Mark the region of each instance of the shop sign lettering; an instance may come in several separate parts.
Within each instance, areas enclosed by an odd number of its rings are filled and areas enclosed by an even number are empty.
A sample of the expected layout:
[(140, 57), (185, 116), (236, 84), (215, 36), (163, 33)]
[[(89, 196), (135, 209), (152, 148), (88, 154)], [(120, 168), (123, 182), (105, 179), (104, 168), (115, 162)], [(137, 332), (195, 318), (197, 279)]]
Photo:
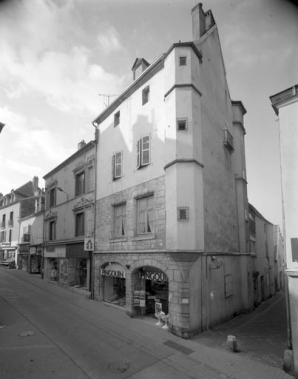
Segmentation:
[(125, 278), (125, 272), (123, 271), (109, 270), (101, 269), (101, 275), (104, 276), (117, 277), (121, 278)]
[(162, 281), (166, 282), (168, 281), (167, 277), (164, 273), (160, 272), (140, 272), (140, 278), (143, 279), (153, 280), (158, 281)]

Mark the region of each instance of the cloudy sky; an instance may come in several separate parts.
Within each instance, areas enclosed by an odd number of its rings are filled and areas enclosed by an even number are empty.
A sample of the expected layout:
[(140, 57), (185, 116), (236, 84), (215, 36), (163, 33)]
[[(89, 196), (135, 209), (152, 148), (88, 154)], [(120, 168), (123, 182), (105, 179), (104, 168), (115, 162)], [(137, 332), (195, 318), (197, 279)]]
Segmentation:
[[(76, 151), (78, 142), (82, 140), (89, 141), (94, 138), (94, 129), (91, 123), (109, 101), (104, 95), (120, 94), (130, 83), (132, 78), (131, 68), (136, 57), (144, 57), (150, 64), (174, 42), (191, 40), (191, 9), (199, 0), (0, 0), (0, 122), (7, 124), (0, 135), (0, 192), (7, 193), (30, 180), (36, 175), (40, 178), (40, 187), (44, 187), (43, 176)], [(245, 117), (246, 137), (246, 151), (249, 201), (272, 223), (281, 224), (281, 209), (279, 169), (278, 128), (277, 118), (270, 104), (269, 97), (298, 83), (298, 10), (289, 0), (207, 0), (202, 4), (205, 11), (211, 9), (218, 26), (232, 100), (241, 100), (248, 111)]]

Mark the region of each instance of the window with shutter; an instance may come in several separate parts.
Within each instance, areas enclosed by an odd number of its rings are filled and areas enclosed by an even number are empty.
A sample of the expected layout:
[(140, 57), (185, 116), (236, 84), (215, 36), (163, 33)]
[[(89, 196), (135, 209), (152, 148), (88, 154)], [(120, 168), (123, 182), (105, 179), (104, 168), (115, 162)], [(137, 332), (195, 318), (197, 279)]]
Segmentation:
[(150, 150), (150, 137), (151, 136), (147, 135), (138, 140), (137, 145), (137, 168), (141, 168), (142, 167), (150, 164), (151, 157)]

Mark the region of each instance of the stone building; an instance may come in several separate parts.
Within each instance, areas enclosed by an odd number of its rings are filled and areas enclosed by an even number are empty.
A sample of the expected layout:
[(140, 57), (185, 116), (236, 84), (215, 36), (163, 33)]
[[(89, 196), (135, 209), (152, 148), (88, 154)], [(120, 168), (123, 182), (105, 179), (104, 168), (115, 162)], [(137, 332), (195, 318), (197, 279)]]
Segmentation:
[(30, 273), (41, 274), (43, 266), (43, 244), (44, 240), (43, 236), (44, 216), (44, 199), (45, 201), (44, 191), (41, 191), (39, 195), (35, 199), (35, 208), (30, 215), (28, 215), (19, 219), (19, 239), (18, 248), (20, 257), (19, 262), (19, 268)]
[(283, 288), (284, 279), (283, 277), (284, 273), (283, 258), (284, 254), (283, 239), (279, 227), (270, 222), (251, 204), (249, 204), (249, 220), (250, 242), (250, 251), (252, 255), (253, 265), (254, 304), (256, 307), (263, 301), (274, 295), (279, 289)]
[(232, 101), (230, 97), (217, 27), (211, 11), (204, 12), (200, 3), (192, 9), (193, 41), (175, 43), (151, 65), (144, 59), (138, 57), (133, 64), (133, 83), (94, 120), (93, 124), (99, 132), (97, 159), (96, 226), (94, 259), (95, 265), (94, 299), (125, 307), (128, 314), (133, 316), (154, 314), (159, 309), (169, 316), (169, 323), (172, 333), (187, 338), (244, 310), (251, 309), (253, 305), (252, 262), (249, 249), (248, 210), (243, 117), (246, 111), (241, 101)]
[(94, 200), (95, 178), (95, 145), (94, 141), (87, 143), (83, 141), (78, 144), (78, 150), (68, 158), (44, 176), (46, 197), (44, 219), (44, 278), (64, 286), (87, 297), (91, 297), (92, 249), (86, 250), (84, 244), (86, 238), (94, 238)]

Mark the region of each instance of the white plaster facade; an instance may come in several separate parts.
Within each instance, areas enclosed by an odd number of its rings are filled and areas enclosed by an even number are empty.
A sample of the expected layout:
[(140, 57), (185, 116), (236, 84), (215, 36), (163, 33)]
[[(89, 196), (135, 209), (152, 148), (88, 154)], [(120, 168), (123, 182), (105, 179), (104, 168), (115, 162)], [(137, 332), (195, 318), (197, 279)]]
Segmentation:
[[(298, 130), (297, 126), (298, 120), (298, 84), (291, 87), (270, 97), (273, 108), (279, 119), (280, 150), (281, 168), (282, 201), (283, 219), (283, 230), (285, 238), (285, 246), (286, 254), (285, 259), (287, 278), (286, 285), (288, 305), (288, 347), (291, 352), (290, 356), (294, 358), (291, 363), (296, 367), (293, 369), (295, 378), (298, 378), (298, 285), (298, 234), (297, 230), (298, 216), (298, 198), (297, 194), (298, 188), (298, 172), (296, 163), (298, 160)], [(284, 363), (289, 365), (289, 361)]]

